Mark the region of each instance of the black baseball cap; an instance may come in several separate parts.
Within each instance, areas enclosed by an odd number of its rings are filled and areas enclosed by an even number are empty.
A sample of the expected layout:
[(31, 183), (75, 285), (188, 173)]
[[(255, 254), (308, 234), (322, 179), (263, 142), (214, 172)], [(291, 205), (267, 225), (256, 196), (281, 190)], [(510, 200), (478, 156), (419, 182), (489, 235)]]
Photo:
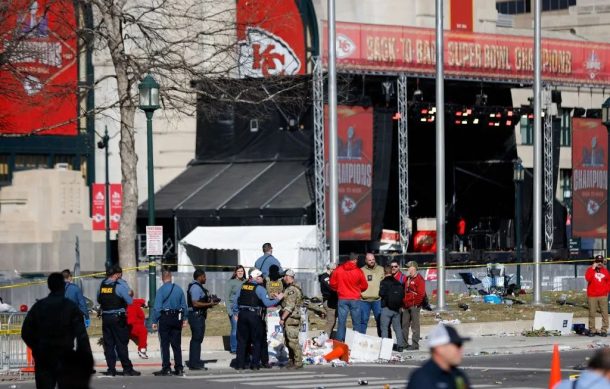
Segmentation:
[(602, 263), (604, 260), (604, 256), (602, 255), (596, 255), (595, 258), (595, 262)]

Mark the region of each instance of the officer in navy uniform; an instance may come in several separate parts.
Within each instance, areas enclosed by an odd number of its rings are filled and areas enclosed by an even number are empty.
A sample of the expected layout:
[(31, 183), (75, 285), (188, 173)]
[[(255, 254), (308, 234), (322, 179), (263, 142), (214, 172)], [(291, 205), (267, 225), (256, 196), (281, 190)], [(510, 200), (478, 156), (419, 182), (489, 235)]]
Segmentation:
[(183, 290), (177, 285), (172, 282), (172, 273), (168, 270), (162, 270), (162, 277), (163, 284), (157, 292), (152, 313), (152, 328), (159, 331), (160, 344), (162, 361), (162, 370), (152, 373), (156, 376), (168, 376), (172, 375), (170, 359), (170, 344), (174, 355), (174, 374), (180, 376), (184, 373), (182, 362), (181, 339), (181, 333), (182, 329), (186, 324), (187, 305), (185, 299)]
[(280, 302), (283, 297), (283, 293), (278, 293), (274, 299), (269, 298), (265, 289), (262, 285), (264, 281), (262, 272), (255, 268), (250, 275), (250, 279), (243, 284), (238, 294), (232, 309), (233, 314), (237, 317), (237, 349), (235, 366), (236, 370), (241, 370), (245, 369), (247, 349), (251, 343), (253, 346), (253, 351), (250, 359), (251, 363), (250, 368), (257, 371), (260, 368), (259, 363), (261, 355), (261, 349), (265, 343), (265, 337), (261, 336), (264, 325), (263, 316), (264, 308), (276, 305)]
[(205, 321), (207, 317), (207, 309), (216, 305), (220, 302), (218, 301), (211, 301), (209, 291), (202, 286), (206, 281), (206, 272), (200, 269), (196, 269), (193, 274), (194, 281), (189, 284), (187, 290), (188, 320), (191, 330), (192, 335), (189, 347), (189, 359), (186, 364), (190, 370), (207, 370), (201, 360), (201, 345), (203, 341), (205, 332)]
[(126, 282), (121, 280), (122, 274), (122, 270), (120, 266), (114, 265), (107, 270), (107, 278), (101, 283), (97, 298), (99, 304), (102, 311), (102, 326), (104, 345), (104, 353), (108, 368), (104, 375), (114, 376), (117, 374), (116, 367), (117, 354), (123, 368), (123, 375), (130, 376), (138, 376), (142, 374), (134, 370), (128, 354), (129, 330), (126, 319), (126, 306), (132, 303), (132, 298), (130, 295), (130, 290)]

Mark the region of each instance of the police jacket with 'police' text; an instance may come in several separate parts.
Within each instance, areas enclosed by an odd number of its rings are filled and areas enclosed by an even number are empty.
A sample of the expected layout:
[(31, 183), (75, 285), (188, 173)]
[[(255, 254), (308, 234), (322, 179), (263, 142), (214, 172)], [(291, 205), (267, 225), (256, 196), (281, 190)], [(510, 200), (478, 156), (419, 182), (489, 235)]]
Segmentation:
[(115, 310), (127, 307), (127, 303), (116, 293), (117, 282), (115, 282), (108, 284), (101, 282), (98, 298), (98, 301), (103, 311), (108, 311)]
[(261, 300), (256, 294), (256, 289), (259, 285), (253, 282), (247, 282), (242, 285), (239, 295), (237, 303), (238, 306), (255, 307), (263, 307), (265, 306)]

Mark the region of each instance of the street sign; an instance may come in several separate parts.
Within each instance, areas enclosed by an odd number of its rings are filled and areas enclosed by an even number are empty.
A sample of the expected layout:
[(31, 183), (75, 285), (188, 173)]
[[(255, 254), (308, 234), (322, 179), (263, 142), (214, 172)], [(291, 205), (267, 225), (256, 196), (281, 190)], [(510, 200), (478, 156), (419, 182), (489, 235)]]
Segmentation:
[(163, 255), (163, 226), (146, 226), (146, 256), (159, 256)]

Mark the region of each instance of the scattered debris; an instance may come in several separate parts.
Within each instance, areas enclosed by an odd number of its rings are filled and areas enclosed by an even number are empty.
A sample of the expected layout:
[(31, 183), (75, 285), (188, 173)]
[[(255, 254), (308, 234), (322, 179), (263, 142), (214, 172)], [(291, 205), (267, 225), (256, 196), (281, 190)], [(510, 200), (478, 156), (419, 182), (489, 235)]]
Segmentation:
[(543, 326), (542, 328), (535, 330), (524, 330), (521, 334), (526, 337), (546, 337), (561, 336), (561, 332), (556, 330), (545, 330)]

